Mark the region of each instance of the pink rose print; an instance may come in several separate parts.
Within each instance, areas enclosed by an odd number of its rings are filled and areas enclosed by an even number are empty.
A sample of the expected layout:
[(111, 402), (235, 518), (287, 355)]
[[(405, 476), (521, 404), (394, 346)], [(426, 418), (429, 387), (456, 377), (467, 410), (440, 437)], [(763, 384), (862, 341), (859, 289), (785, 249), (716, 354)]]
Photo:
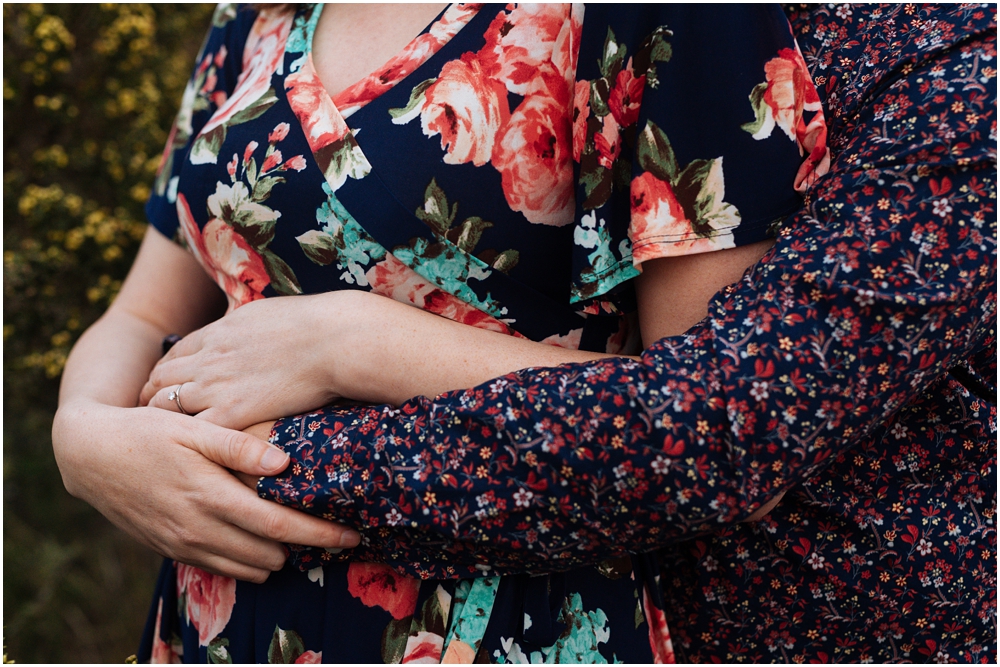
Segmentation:
[(177, 205), (181, 232), (196, 259), (215, 280), (225, 292), (229, 301), (229, 308), (233, 309), (251, 301), (263, 298), (263, 290), (271, 283), (261, 256), (231, 227), (216, 217), (208, 222), (203, 230), (199, 230), (184, 195), (178, 194)]
[(457, 3), (450, 6), (436, 23), (432, 25), (428, 32), (417, 37), (382, 67), (334, 96), (332, 101), (345, 119), (353, 113), (401, 81), (424, 63), (432, 56), (477, 14), (482, 4), (464, 3)]
[(701, 237), (695, 233), (671, 186), (647, 171), (632, 180), (630, 193), (632, 214), (629, 235), (633, 242), (633, 262), (637, 265), (644, 261), (658, 257), (705, 252), (733, 246), (732, 233), (711, 237)]
[(175, 650), (175, 647), (162, 640), (160, 636), (159, 630), (161, 626), (162, 615), (163, 599), (161, 598), (158, 602), (156, 621), (154, 627), (156, 629), (153, 634), (153, 643), (151, 651), (150, 664), (182, 664), (182, 646), (178, 646), (179, 652)]
[(564, 100), (571, 86), (566, 76), (575, 74), (575, 59), (582, 22), (571, 22), (571, 6), (567, 4), (518, 4), (509, 14), (499, 13), (486, 32), (486, 43), (479, 55), (490, 76), (502, 81), (509, 91), (519, 95), (526, 96), (543, 91), (552, 80), (552, 74), (559, 83), (549, 93)]
[(349, 131), (347, 124), (332, 102), (315, 70), (310, 56), (299, 71), (291, 74), (285, 80), (286, 95), (292, 109), (304, 129), (308, 143), (314, 153), (327, 146), (344, 138)]
[(305, 651), (296, 658), (293, 664), (322, 664), (322, 652), (310, 651)]
[(398, 574), (387, 565), (368, 563), (353, 562), (348, 568), (348, 592), (368, 607), (380, 607), (389, 612), (397, 621), (413, 614), (416, 604), (420, 584), (419, 580)]
[(611, 113), (621, 127), (628, 127), (634, 124), (638, 119), (645, 83), (645, 75), (635, 77), (632, 68), (632, 60), (630, 59), (627, 66), (621, 69), (616, 78), (615, 85), (610, 92), (608, 103)]
[(238, 79), (233, 93), (209, 120), (203, 129), (201, 134), (206, 134), (230, 120), (237, 113), (249, 107), (264, 95), (271, 86), (271, 78), (281, 63), (293, 18), (292, 13), (262, 12), (254, 24), (244, 48), (243, 69)]
[(436, 633), (425, 631), (420, 631), (408, 638), (401, 664), (440, 664), (443, 647), (444, 637)]
[(575, 86), (574, 101), (574, 117), (572, 131), (572, 139), (573, 161), (579, 163), (586, 144), (587, 134), (587, 121), (590, 115), (589, 99), (590, 95), (590, 84), (586, 81), (578, 81)]
[(422, 132), (429, 137), (440, 134), (442, 149), (447, 150), (443, 161), (448, 164), (460, 164), (471, 162), (476, 166), (482, 166), (488, 162), (494, 149), (495, 136), (510, 118), (506, 90), (502, 84), (485, 76), (481, 63), (470, 53), (465, 53), (461, 59), (448, 62), (442, 69), (439, 77), (426, 91), (421, 116)]
[(422, 309), (460, 323), (506, 334), (515, 334), (507, 325), (449, 293), (441, 290), (411, 268), (401, 262), (388, 252), (384, 259), (367, 271), (366, 276), (373, 292)]
[(558, 226), (566, 225), (573, 221), (574, 200), (571, 138), (572, 124), (566, 107), (547, 95), (540, 94), (531, 96), (523, 100), (498, 138), (493, 152), (492, 163), (501, 174), (504, 195), (511, 208), (522, 213), (531, 223)]
[(177, 574), (178, 596), (185, 595), (185, 614), (190, 623), (199, 631), (199, 645), (206, 646), (224, 630), (229, 621), (235, 604), (236, 584), (235, 579), (212, 574), (195, 567), (177, 563)]
[(645, 587), (643, 587), (643, 604), (646, 620), (649, 626), (649, 639), (655, 664), (672, 664), (676, 662), (669, 630), (664, 612), (654, 605)]

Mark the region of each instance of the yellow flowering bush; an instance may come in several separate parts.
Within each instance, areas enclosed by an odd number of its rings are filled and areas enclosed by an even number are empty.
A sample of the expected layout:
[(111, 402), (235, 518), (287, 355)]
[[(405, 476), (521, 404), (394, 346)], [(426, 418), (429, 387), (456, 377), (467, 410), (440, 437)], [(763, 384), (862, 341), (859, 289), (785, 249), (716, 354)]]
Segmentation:
[(89, 507), (65, 494), (51, 454), (50, 431), (60, 373), (72, 344), (114, 299), (146, 229), (143, 208), (169, 127), (212, 13), (212, 5), (6, 4), (3, 9), (4, 53), (3, 103), (4, 109), (4, 624), (10, 656), (22, 662), (121, 661), (135, 651), (158, 560), (117, 532)]

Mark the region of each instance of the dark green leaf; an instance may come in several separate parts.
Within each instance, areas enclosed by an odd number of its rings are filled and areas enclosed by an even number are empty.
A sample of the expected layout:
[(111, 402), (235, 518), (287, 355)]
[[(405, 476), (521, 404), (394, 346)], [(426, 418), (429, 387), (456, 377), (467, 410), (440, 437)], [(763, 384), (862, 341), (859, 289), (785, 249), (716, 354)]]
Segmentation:
[(499, 254), (493, 261), (491, 264), (493, 268), (505, 274), (510, 272), (517, 264), (519, 260), (519, 251), (512, 249), (508, 249)]
[(646, 125), (638, 139), (637, 155), (640, 166), (646, 171), (651, 173), (662, 181), (673, 184), (678, 176), (678, 164), (670, 142), (666, 134), (652, 121), (647, 121)]
[(405, 649), (411, 626), (412, 615), (401, 619), (394, 619), (389, 622), (382, 634), (381, 651), (382, 660), (386, 664), (397, 664), (401, 662), (404, 655)]
[(268, 651), (268, 664), (293, 664), (296, 659), (305, 651), (303, 642), (299, 634), (292, 630), (283, 630), (276, 625)]
[[(435, 77), (421, 82), (412, 89), (407, 105), (402, 108), (395, 108), (389, 109), (389, 114), (394, 120), (405, 119), (403, 122), (407, 122), (415, 116), (414, 111), (423, 104), (425, 91), (436, 81)], [(409, 118), (406, 117), (412, 114)]]
[(264, 202), (270, 195), (271, 191), (276, 184), (285, 182), (286, 178), (279, 176), (267, 176), (258, 180), (253, 188), (252, 197), (253, 202)]
[[(416, 630), (430, 632), (441, 636), (445, 635), (447, 630), (446, 623), (446, 611), (442, 609), (441, 603), (437, 593), (430, 595), (422, 606), (420, 616)], [(411, 632), (414, 630), (411, 626)]]
[(604, 46), (601, 59), (599, 62), (600, 70), (603, 77), (609, 80), (614, 80), (621, 68), (625, 58), (626, 48), (624, 44), (617, 43), (613, 30), (609, 27)]
[[(269, 215), (265, 217), (260, 216), (261, 211), (250, 208), (243, 208), (230, 216), (232, 226), (252, 247), (259, 248), (267, 246), (274, 237), (277, 216)], [(262, 205), (257, 205), (268, 211), (272, 210)]]
[(251, 121), (259, 117), (278, 101), (273, 89), (269, 88), (255, 101), (245, 108), (233, 115), (225, 124), (230, 127)]
[(280, 295), (289, 295), (300, 294), (302, 291), (301, 287), (291, 268), (279, 257), (268, 250), (263, 250), (261, 254), (266, 269), (271, 280), (271, 285)]
[(650, 57), (652, 62), (669, 62), (672, 57), (672, 45), (667, 41), (665, 33), (658, 33), (653, 38), (652, 45), (652, 49)]
[(602, 117), (607, 116), (610, 112), (607, 102), (610, 94), (610, 90), (608, 80), (604, 79), (598, 79), (591, 82), (590, 101), (591, 114), (598, 117)]
[(641, 605), (637, 599), (636, 606), (634, 616), (635, 628), (639, 628), (645, 621), (645, 617)]
[(441, 237), (445, 236), (451, 227), (457, 213), (457, 203), (449, 208), (449, 203), (443, 190), (437, 184), (433, 178), (425, 190), (424, 205), (415, 211), (415, 215), (429, 226), (434, 233)]
[(767, 83), (763, 82), (756, 85), (749, 95), (750, 102), (755, 114), (755, 120), (741, 125), (741, 129), (753, 134), (759, 132), (766, 122), (769, 107), (764, 100), (764, 95), (767, 90)]
[(583, 183), (586, 196), (583, 206), (585, 210), (590, 210), (598, 208), (604, 204), (610, 196), (612, 183), (611, 172), (598, 164), (593, 170), (584, 171), (581, 169), (580, 181)]
[(227, 132), (225, 123), (216, 127), (206, 133), (198, 135), (193, 142), (190, 154), (190, 158), (193, 164), (215, 164), (220, 150), (225, 140)]
[(471, 254), (479, 242), (484, 231), (492, 227), (493, 223), (483, 220), (479, 217), (473, 216), (462, 222), (457, 231), (456, 239), (449, 239), (462, 250)]
[(311, 230), (296, 238), (307, 257), (313, 262), (322, 266), (326, 266), (332, 264), (338, 257), (333, 239), (329, 234), (315, 230)]
[(232, 664), (233, 660), (228, 650), (229, 640), (225, 638), (217, 638), (212, 640), (207, 649), (207, 656), (210, 664)]

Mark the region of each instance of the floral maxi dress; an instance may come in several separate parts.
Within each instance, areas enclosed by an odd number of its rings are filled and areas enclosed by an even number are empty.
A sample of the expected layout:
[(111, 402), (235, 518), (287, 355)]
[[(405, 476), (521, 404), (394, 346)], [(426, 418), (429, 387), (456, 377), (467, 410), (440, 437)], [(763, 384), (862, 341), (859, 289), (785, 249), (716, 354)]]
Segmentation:
[[(311, 45), (322, 5), (282, 12), (220, 5), (190, 81), (146, 211), (155, 229), (185, 246), (227, 295), (231, 309), (261, 298), (351, 289), (372, 291), (465, 324), (562, 347), (631, 354), (639, 352), (631, 282), (645, 260), (720, 250), (763, 240), (803, 203), (801, 194), (829, 168), (825, 123), (817, 94), (783, 12), (773, 6), (490, 5), (452, 4), (383, 67), (331, 98), (312, 65)], [(289, 474), (261, 485), (263, 496), (358, 526), (363, 545), (343, 553), (290, 546), (291, 562), (262, 585), (237, 582), (168, 560), (162, 571), (140, 657), (157, 662), (473, 662), (672, 662), (674, 657), (661, 594), (660, 559), (651, 549), (629, 549), (610, 527), (578, 532), (559, 518), (511, 519), (551, 497), (569, 505), (589, 502), (587, 485), (533, 474), (505, 491), (462, 496), (475, 480), (499, 479), (516, 464), (487, 428), (464, 435), (473, 444), (492, 446), (437, 491), (386, 504), (372, 515), (331, 512), (357, 461), (342, 425), (366, 419), (371, 409), (357, 406), (279, 420), (271, 438), (293, 454)], [(449, 465), (430, 441), (399, 459), (377, 438), (365, 448), (376, 469), (385, 464), (402, 490)], [(451, 543), (405, 527), (416, 514), (441, 527), (459, 523), (488, 530), (514, 521), (517, 537), (500, 550), (486, 540)], [(540, 416), (531, 429), (544, 455), (573, 450), (575, 435), (564, 425)], [(615, 464), (600, 473), (624, 499), (645, 494), (644, 472)], [(624, 417), (601, 446), (621, 450), (630, 435)], [(670, 463), (654, 460), (649, 475)]]

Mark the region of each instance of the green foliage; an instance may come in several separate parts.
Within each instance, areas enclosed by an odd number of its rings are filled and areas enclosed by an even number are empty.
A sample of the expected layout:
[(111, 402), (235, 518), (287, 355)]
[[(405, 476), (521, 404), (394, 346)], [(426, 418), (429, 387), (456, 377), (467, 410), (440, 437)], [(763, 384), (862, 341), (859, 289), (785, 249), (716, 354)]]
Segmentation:
[(11, 656), (21, 662), (120, 662), (136, 650), (159, 559), (117, 531), (90, 507), (66, 494), (51, 453), (50, 432), (59, 376), (70, 348), (83, 330), (100, 315), (116, 294), (145, 230), (143, 208), (174, 113), (212, 14), (211, 5), (35, 5), (4, 5), (4, 513), (4, 623)]

